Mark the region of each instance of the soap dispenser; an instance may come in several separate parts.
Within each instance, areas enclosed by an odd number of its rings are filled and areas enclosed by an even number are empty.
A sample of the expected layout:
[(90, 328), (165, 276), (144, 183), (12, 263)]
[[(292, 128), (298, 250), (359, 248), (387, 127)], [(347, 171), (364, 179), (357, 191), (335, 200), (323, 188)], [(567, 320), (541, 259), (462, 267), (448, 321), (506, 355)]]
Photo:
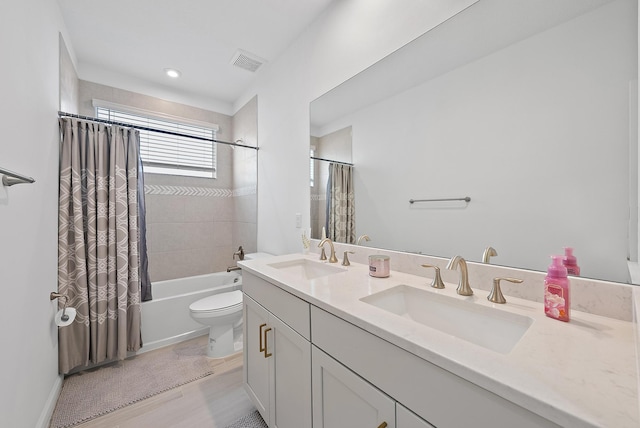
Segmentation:
[(552, 258), (552, 263), (549, 267), (545, 279), (544, 306), (545, 314), (549, 317), (563, 321), (568, 322), (570, 318), (570, 308), (569, 281), (567, 277), (567, 269), (563, 264), (563, 256), (555, 254)]
[(565, 255), (563, 259), (563, 263), (566, 268), (569, 275), (578, 276), (580, 275), (580, 267), (578, 266), (576, 257), (573, 254), (573, 248), (569, 247), (564, 247)]

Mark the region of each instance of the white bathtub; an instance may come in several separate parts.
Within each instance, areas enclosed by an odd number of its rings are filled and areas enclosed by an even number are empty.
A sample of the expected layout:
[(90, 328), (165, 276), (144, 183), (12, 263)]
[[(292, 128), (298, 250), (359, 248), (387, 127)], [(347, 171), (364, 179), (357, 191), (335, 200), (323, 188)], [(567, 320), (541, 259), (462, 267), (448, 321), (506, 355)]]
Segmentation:
[(177, 279), (161, 281), (152, 283), (152, 290), (153, 300), (142, 303), (141, 311), (142, 315), (142, 322), (141, 326), (143, 346), (137, 353), (148, 351), (202, 335), (208, 334), (208, 327), (198, 323), (191, 318), (188, 306), (195, 301), (214, 294), (240, 289), (242, 282), (240, 271), (228, 272), (222, 272)]

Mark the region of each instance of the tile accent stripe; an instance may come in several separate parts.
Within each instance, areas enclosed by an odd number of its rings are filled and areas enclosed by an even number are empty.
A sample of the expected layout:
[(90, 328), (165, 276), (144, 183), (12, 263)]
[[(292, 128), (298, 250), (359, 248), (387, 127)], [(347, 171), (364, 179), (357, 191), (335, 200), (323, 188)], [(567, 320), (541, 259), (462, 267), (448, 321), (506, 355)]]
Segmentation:
[(173, 186), (163, 185), (145, 185), (145, 194), (150, 195), (190, 196), (205, 197), (222, 197), (222, 198), (242, 196), (256, 194), (257, 190), (256, 186), (252, 186), (236, 189), (223, 189), (203, 187)]

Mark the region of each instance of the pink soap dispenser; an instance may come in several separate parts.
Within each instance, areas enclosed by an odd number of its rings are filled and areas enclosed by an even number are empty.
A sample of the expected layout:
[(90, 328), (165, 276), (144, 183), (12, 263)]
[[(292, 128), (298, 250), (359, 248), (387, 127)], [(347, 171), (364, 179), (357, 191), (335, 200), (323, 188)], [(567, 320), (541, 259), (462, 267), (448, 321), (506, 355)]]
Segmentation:
[(545, 279), (544, 307), (546, 316), (567, 322), (571, 319), (569, 313), (570, 309), (569, 282), (567, 275), (567, 269), (563, 264), (563, 256), (555, 255), (552, 258), (552, 264), (549, 266), (547, 275)]
[(566, 268), (569, 275), (578, 276), (580, 275), (580, 267), (578, 266), (576, 257), (573, 254), (573, 248), (569, 247), (564, 247), (565, 255), (563, 259), (563, 263)]

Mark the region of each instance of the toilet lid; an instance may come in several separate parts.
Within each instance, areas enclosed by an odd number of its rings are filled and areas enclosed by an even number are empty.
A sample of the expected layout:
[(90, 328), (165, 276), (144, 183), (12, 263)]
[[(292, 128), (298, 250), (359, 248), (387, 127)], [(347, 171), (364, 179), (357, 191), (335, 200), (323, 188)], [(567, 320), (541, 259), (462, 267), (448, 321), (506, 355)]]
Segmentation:
[(188, 308), (192, 311), (212, 311), (224, 309), (232, 306), (241, 305), (242, 303), (242, 291), (236, 289), (236, 291), (221, 293), (201, 299), (191, 304)]

